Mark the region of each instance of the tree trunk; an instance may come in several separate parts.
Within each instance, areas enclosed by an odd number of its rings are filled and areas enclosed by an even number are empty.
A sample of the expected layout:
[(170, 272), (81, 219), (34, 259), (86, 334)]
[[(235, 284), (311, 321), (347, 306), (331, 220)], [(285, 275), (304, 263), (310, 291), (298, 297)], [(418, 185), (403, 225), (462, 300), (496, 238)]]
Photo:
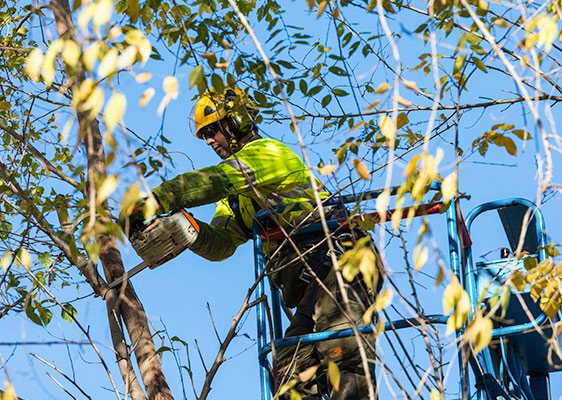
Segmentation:
[[(144, 310), (131, 286), (127, 285), (123, 296), (105, 296), (107, 304), (113, 342), (115, 347), (117, 359), (122, 376), (134, 400), (144, 398), (133, 371), (122, 330), (120, 318), (122, 318), (134, 347), (134, 351), (145, 388), (150, 400), (160, 400), (173, 399), (162, 370), (161, 364), (157, 356)], [(84, 142), (86, 148), (88, 161), (88, 197), (95, 203), (95, 179), (102, 179), (106, 176), (103, 140), (99, 130), (98, 121), (90, 119), (86, 112), (78, 112), (78, 117), (80, 137)], [(110, 282), (124, 273), (123, 264), (116, 239), (109, 235), (98, 235), (94, 238), (100, 246), (100, 258), (107, 281)], [(75, 29), (68, 0), (52, 0), (50, 4), (55, 16), (55, 21), (59, 37), (76, 40)], [(78, 88), (86, 77), (81, 73), (74, 76), (74, 86)], [(90, 218), (95, 218), (95, 207), (90, 207), (91, 213)], [(96, 216), (103, 219), (108, 218), (110, 212), (106, 208), (107, 216)], [(113, 291), (118, 292), (121, 288), (117, 288)]]

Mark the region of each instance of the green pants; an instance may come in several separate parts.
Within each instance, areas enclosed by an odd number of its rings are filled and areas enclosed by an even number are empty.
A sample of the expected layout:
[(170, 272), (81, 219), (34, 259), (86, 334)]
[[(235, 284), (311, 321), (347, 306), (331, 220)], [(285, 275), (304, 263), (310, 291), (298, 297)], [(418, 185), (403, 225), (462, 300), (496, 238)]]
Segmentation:
[[(368, 387), (356, 337), (352, 336), (347, 338), (336, 339), (303, 346), (285, 348), (278, 351), (276, 357), (276, 388), (293, 379), (299, 382), (294, 388), (304, 400), (321, 399), (322, 394), (329, 394), (332, 400), (359, 400), (368, 399)], [(350, 324), (331, 297), (316, 281), (312, 280), (306, 286), (296, 306), (297, 311), (285, 333), (285, 337), (295, 336), (317, 332), (350, 328)], [(361, 326), (364, 311), (373, 297), (372, 293), (367, 292), (359, 276), (353, 283), (345, 282), (347, 295), (350, 299), (351, 319)], [(335, 273), (331, 268), (331, 262), (324, 249), (321, 257), (312, 255), (306, 258), (309, 263), (316, 263), (314, 269), (330, 292), (345, 310)], [(328, 374), (328, 363), (331, 361), (335, 362), (340, 372), (340, 388), (336, 392), (330, 384)], [(305, 382), (300, 382), (297, 375), (312, 366), (319, 366), (315, 376)], [(374, 385), (374, 355), (368, 346), (364, 344), (369, 362), (370, 375)], [(280, 398), (284, 400), (290, 398), (288, 393)], [(318, 262), (324, 262), (324, 266), (318, 266)]]

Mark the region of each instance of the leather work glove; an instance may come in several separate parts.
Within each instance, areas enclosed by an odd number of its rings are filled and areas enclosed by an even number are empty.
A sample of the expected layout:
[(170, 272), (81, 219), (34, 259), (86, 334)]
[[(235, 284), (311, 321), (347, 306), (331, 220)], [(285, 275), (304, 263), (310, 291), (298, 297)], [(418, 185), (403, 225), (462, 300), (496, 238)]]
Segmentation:
[[(142, 233), (146, 228), (144, 212), (146, 201), (147, 203), (147, 197), (136, 202), (129, 214), (127, 215), (122, 212), (119, 218), (119, 223), (124, 232), (131, 242), (134, 238), (142, 237)], [(158, 200), (156, 200), (156, 209), (161, 208), (158, 203)]]

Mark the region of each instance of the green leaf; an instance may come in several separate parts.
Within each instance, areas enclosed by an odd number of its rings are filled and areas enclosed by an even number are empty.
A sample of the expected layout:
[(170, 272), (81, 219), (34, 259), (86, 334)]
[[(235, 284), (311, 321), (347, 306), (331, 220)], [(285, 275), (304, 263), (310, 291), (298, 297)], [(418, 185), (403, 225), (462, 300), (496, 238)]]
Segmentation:
[(342, 97), (343, 96), (347, 96), (348, 94), (347, 92), (341, 89), (332, 89), (332, 92), (334, 95)]
[(43, 323), (40, 317), (35, 313), (35, 309), (31, 306), (31, 301), (27, 306), (25, 310), (26, 311), (26, 315), (30, 318), (30, 320), (38, 325), (43, 326)]
[(528, 271), (529, 271), (537, 267), (537, 262), (536, 258), (532, 257), (527, 257), (523, 259), (524, 268)]
[(348, 73), (344, 70), (338, 67), (334, 66), (333, 66), (329, 68), (329, 71), (338, 76), (348, 76)]
[(314, 211), (314, 207), (311, 203), (307, 202), (302, 202), (301, 204), (300, 202), (301, 209), (307, 212), (312, 212)]
[(39, 315), (44, 326), (47, 326), (52, 319), (53, 315), (51, 311), (39, 305), (37, 306), (37, 310), (39, 313)]
[(189, 75), (190, 88), (194, 87), (196, 85), (202, 80), (204, 75), (203, 72), (203, 67), (200, 65), (193, 69)]
[(328, 94), (323, 98), (321, 103), (322, 107), (325, 107), (331, 102), (332, 96)]
[(128, 0), (128, 4), (126, 10), (127, 15), (130, 17), (132, 24), (136, 23), (139, 17), (140, 13), (140, 5), (138, 0)]
[(465, 63), (466, 59), (466, 54), (460, 54), (456, 59), (454, 64), (454, 68), (453, 73), (459, 72), (463, 67)]
[(164, 346), (160, 347), (160, 348), (156, 350), (155, 355), (157, 355), (167, 351), (171, 351), (172, 350), (171, 348), (166, 346)]
[(314, 87), (309, 90), (307, 95), (309, 96), (313, 96), (319, 93), (323, 88), (324, 87), (319, 85)]
[(472, 61), (476, 66), (478, 68), (484, 72), (487, 73), (487, 69), (484, 63), (479, 59), (475, 57), (472, 57), (471, 59)]
[(224, 93), (224, 89), (225, 87), (221, 77), (219, 75), (215, 74), (213, 74), (211, 78), (211, 82), (213, 87), (217, 93)]
[(513, 131), (512, 129), (512, 133), (516, 135), (519, 139), (524, 140), (531, 140), (532, 138), (529, 133), (525, 130), (518, 129), (514, 129)]
[(0, 224), (0, 238), (4, 240), (6, 240), (11, 232), (12, 228), (12, 224), (8, 222), (3, 222), (1, 223)]
[(304, 95), (307, 95), (308, 88), (307, 84), (305, 80), (300, 80), (299, 83), (299, 87), (301, 91)]
[(507, 151), (510, 155), (516, 156), (517, 152), (517, 149), (515, 144), (512, 139), (508, 137), (504, 137), (504, 145)]
[(77, 315), (77, 311), (70, 303), (63, 305), (63, 307), (61, 310), (61, 317), (66, 321), (71, 323), (75, 319)]
[(397, 128), (399, 129), (406, 125), (409, 121), (408, 117), (406, 113), (400, 113), (397, 118)]

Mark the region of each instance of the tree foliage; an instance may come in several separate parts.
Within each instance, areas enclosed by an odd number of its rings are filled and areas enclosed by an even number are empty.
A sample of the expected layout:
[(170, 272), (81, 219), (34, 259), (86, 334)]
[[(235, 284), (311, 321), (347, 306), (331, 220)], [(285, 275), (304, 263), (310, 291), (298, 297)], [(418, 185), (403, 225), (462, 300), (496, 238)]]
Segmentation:
[[(117, 240), (124, 240), (115, 221), (120, 209), (128, 209), (156, 179), (176, 165), (165, 130), (149, 138), (127, 129), (127, 109), (141, 107), (150, 118), (163, 118), (167, 107), (186, 91), (192, 99), (210, 88), (222, 93), (228, 85), (244, 88), (262, 109), (256, 122), (268, 132), (280, 127), (295, 134), (310, 167), (316, 170), (334, 192), (385, 186), (374, 207), (382, 214), (390, 207), (390, 185), (399, 185), (395, 207), (414, 203), (409, 221), (434, 180), (443, 182), (438, 196), (447, 204), (463, 195), (463, 168), (470, 159), (494, 160), (518, 156), (528, 146), (536, 147), (538, 180), (535, 201), (539, 204), (561, 188), (556, 181), (556, 163), (560, 156), (560, 139), (556, 131), (556, 105), (562, 98), (560, 83), (560, 1), (537, 3), (495, 2), (480, 0), (438, 0), (404, 2), (400, 0), (308, 0), (304, 2), (197, 0), (190, 2), (150, 0), (75, 0), (71, 6), (64, 0), (33, 4), (0, 0), (1, 67), (0, 78), (0, 177), (0, 237), (1, 241), (0, 318), (11, 313), (24, 313), (33, 323), (47, 327), (55, 313), (68, 322), (80, 324), (74, 301), (60, 301), (67, 289), (83, 285), (107, 304), (111, 332), (121, 374), (133, 398), (171, 398), (157, 356), (170, 348), (155, 348), (145, 316), (131, 286), (122, 292), (107, 289), (107, 283), (124, 273)], [(442, 306), (451, 313), (450, 330), (465, 328), (465, 338), (478, 352), (490, 342), (491, 317), (480, 312), (470, 316), (464, 287), (440, 266), (436, 284), (448, 277)], [(560, 265), (553, 261), (558, 252), (553, 244), (548, 261), (516, 272), (512, 280), (515, 289), (529, 290), (551, 317), (561, 308)], [(360, 246), (344, 257), (344, 274), (371, 276), (365, 251)], [(428, 256), (430, 228), (423, 223), (413, 254), (415, 272), (439, 257)], [(307, 157), (314, 143), (327, 143), (332, 152), (323, 152), (316, 166)], [(427, 389), (432, 398), (445, 390), (441, 373), (435, 372)], [(392, 302), (392, 293), (384, 291), (368, 311), (380, 313)], [(178, 72), (161, 79), (155, 71), (170, 59)], [(403, 227), (401, 212), (390, 216), (395, 235)], [(130, 356), (132, 342), (141, 379), (136, 379)], [(363, 221), (364, 228), (374, 229), (374, 223)], [(135, 87), (121, 83), (133, 79)]]

